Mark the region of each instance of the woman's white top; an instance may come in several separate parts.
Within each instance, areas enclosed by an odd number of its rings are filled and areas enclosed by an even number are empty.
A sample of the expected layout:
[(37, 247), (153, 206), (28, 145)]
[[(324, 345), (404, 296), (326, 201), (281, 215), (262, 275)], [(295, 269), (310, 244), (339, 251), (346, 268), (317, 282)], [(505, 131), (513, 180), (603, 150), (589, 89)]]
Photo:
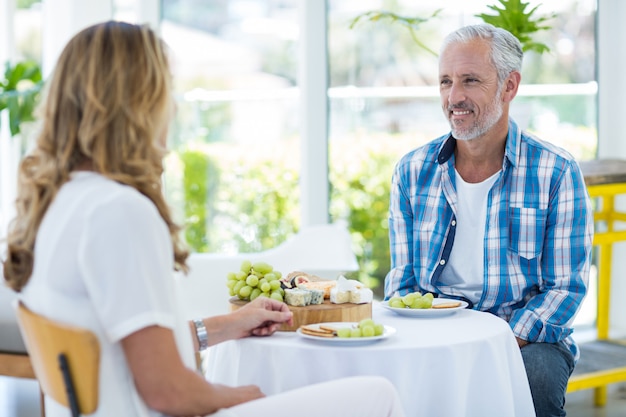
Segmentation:
[[(93, 417), (160, 416), (157, 412), (148, 409), (138, 394), (120, 342), (123, 338), (145, 327), (156, 325), (173, 330), (180, 355), (186, 366), (195, 370), (195, 359), (190, 331), (177, 305), (176, 289), (173, 277), (173, 256), (171, 240), (167, 227), (154, 204), (134, 188), (117, 183), (93, 172), (77, 172), (60, 190), (44, 217), (36, 239), (34, 273), (19, 297), (30, 309), (51, 318), (90, 329), (98, 336), (101, 348), (99, 406)], [(46, 415), (50, 417), (69, 416), (69, 410), (46, 398)]]

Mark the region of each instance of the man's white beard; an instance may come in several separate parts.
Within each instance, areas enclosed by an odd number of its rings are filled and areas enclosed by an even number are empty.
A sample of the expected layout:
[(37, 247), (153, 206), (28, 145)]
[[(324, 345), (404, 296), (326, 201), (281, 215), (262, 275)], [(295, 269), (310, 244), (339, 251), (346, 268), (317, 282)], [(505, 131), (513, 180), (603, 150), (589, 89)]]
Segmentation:
[[(497, 92), (493, 101), (489, 106), (485, 108), (485, 113), (483, 117), (475, 120), (474, 124), (468, 127), (463, 127), (463, 122), (459, 128), (457, 128), (452, 120), (448, 119), (450, 124), (453, 137), (458, 140), (471, 140), (483, 135), (496, 124), (503, 114), (503, 105), (499, 99), (500, 97), (501, 87), (499, 87)], [(454, 107), (455, 110), (461, 110), (463, 109)], [(452, 107), (448, 109), (451, 110)]]

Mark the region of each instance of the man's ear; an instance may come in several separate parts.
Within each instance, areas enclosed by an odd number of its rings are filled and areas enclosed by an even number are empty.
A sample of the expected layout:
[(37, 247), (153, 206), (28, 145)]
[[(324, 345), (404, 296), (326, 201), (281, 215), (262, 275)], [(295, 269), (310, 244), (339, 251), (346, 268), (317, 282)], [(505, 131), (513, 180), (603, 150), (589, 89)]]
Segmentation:
[(517, 71), (512, 71), (506, 79), (505, 79), (504, 83), (503, 96), (502, 95), (503, 101), (508, 102), (512, 101), (517, 94), (518, 88), (520, 84), (521, 80), (521, 74)]

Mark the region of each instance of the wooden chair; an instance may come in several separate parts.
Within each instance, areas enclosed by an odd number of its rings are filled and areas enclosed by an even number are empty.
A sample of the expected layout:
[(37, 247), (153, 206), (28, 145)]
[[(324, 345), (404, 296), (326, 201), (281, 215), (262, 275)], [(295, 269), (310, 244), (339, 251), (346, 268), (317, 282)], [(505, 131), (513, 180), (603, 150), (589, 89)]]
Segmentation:
[(17, 318), (36, 376), (39, 381), (43, 393), (71, 410), (74, 417), (84, 414), (91, 414), (98, 408), (99, 371), (100, 349), (98, 338), (91, 332), (81, 328), (60, 323), (37, 314), (27, 308), (24, 304), (20, 302), (17, 309)]

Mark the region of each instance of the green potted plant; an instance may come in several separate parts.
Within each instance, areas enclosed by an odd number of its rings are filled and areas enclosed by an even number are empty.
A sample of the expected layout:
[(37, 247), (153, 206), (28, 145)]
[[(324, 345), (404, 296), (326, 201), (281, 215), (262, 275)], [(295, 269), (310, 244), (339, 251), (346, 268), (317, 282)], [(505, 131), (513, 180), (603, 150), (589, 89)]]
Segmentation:
[(4, 76), (0, 81), (0, 113), (7, 110), (11, 136), (15, 136), (21, 132), (23, 123), (34, 121), (34, 111), (42, 86), (42, 76), (40, 67), (35, 61), (25, 60), (12, 65), (6, 62)]
[(502, 7), (501, 9), (496, 5), (488, 5), (487, 7), (496, 12), (496, 15), (490, 15), (483, 13), (476, 15), (485, 22), (507, 30), (517, 37), (521, 43), (524, 52), (529, 51), (534, 51), (541, 54), (550, 50), (545, 44), (533, 41), (532, 37), (535, 33), (541, 30), (547, 30), (551, 28), (544, 23), (555, 16), (555, 12), (547, 16), (534, 18), (533, 15), (541, 5), (538, 5), (526, 12), (529, 3), (525, 3), (520, 0), (498, 0)]

